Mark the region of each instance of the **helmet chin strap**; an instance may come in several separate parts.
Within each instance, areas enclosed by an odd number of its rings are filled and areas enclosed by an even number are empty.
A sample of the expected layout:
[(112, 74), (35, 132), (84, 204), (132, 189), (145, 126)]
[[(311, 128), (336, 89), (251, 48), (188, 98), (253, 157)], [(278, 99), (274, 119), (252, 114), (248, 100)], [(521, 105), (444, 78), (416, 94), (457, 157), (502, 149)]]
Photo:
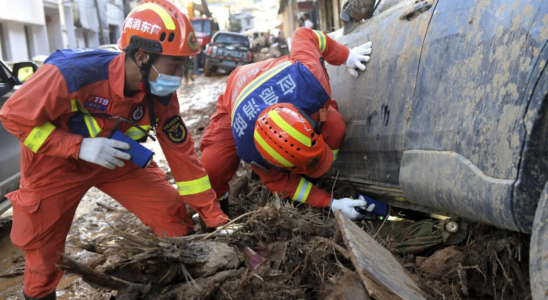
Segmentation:
[(142, 62), (140, 67), (137, 61), (135, 55), (136, 50), (128, 54), (134, 62), (139, 68), (141, 75), (141, 79), (139, 84), (141, 91), (145, 92), (147, 95), (148, 108), (150, 121), (150, 125), (156, 135), (156, 127), (157, 125), (155, 115), (154, 102), (154, 98), (151, 92), (150, 87), (148, 80), (149, 75), (151, 67), (153, 63), (157, 56), (152, 54), (146, 54), (148, 58), (147, 63)]

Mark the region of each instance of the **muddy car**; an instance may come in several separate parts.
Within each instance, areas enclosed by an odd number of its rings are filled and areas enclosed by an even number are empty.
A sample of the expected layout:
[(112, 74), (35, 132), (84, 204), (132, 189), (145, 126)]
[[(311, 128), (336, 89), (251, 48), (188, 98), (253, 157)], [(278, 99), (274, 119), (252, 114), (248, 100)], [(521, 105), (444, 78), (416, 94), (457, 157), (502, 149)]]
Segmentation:
[(531, 256), (531, 275), (534, 299), (543, 299), (548, 286), (548, 277), (539, 275), (548, 271), (548, 231), (546, 227), (546, 212), (548, 200), (548, 74), (545, 70), (548, 59), (548, 1), (517, 0), (504, 2), (488, 0), (464, 1), (439, 0), (435, 1), (388, 1), (381, 2), (375, 14), (363, 22), (352, 19), (356, 12), (343, 12), (341, 19), (345, 20), (345, 28), (331, 34), (333, 38), (351, 48), (369, 40), (373, 41), (373, 54), (365, 72), (355, 81), (343, 68), (328, 66), (332, 89), (332, 98), (338, 100), (340, 111), (347, 121), (347, 137), (333, 169), (339, 170), (339, 178), (352, 183), (361, 191), (397, 207), (466, 219), (526, 233), (533, 232)]
[(240, 66), (252, 63), (253, 61), (253, 53), (251, 49), (249, 37), (247, 35), (228, 32), (217, 32), (213, 37), (212, 42), (206, 46), (206, 59), (204, 69), (205, 76), (211, 76), (212, 72), (221, 69), (228, 73)]
[[(19, 140), (5, 130), (0, 124), (0, 210), (0, 214), (10, 207), (9, 201), (5, 199), (5, 194), (17, 189), (19, 187), (20, 173), (20, 144)], [(34, 62), (23, 62), (14, 64), (13, 71), (0, 59), (0, 108), (4, 105), (9, 98), (21, 85), (25, 81), (35, 72), (38, 67)]]

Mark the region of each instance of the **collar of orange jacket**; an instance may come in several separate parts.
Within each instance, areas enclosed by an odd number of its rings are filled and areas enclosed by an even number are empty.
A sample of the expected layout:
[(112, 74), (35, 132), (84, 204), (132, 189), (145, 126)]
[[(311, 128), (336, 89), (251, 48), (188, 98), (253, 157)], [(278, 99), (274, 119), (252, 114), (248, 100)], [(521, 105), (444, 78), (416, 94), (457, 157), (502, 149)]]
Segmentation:
[(116, 57), (112, 60), (109, 66), (109, 84), (111, 89), (114, 93), (120, 100), (129, 102), (133, 103), (137, 103), (142, 102), (146, 94), (141, 91), (137, 91), (130, 95), (129, 96), (124, 94), (124, 90), (126, 77), (125, 70), (126, 57), (126, 53), (122, 53)]

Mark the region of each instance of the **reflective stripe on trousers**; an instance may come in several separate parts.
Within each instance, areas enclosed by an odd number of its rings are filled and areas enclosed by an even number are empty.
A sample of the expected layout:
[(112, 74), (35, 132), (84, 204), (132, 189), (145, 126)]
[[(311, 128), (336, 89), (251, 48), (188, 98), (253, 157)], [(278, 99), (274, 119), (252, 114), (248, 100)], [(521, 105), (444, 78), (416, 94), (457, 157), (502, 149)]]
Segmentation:
[(211, 189), (211, 185), (209, 179), (207, 175), (199, 179), (189, 181), (181, 182), (176, 182), (178, 189), (180, 195), (185, 196), (183, 195), (188, 195), (200, 193), (209, 189)]

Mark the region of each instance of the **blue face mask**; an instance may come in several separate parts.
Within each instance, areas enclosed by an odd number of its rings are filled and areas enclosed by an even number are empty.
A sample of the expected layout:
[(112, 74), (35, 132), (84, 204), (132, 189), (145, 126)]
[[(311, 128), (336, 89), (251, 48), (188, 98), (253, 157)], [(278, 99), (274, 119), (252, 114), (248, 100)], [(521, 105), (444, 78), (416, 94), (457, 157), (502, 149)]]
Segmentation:
[(158, 72), (158, 70), (152, 65), (155, 71), (159, 74), (155, 82), (149, 80), (149, 84), (152, 94), (163, 97), (171, 94), (175, 92), (180, 86), (183, 79), (182, 77), (166, 75)]

